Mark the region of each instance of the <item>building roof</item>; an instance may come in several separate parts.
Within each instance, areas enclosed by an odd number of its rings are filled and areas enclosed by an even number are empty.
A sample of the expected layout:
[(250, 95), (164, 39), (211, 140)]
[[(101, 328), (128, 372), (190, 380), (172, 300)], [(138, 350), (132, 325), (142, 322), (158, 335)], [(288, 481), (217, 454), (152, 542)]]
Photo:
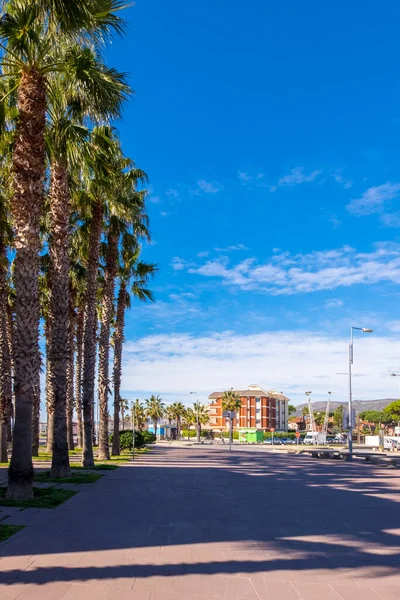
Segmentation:
[[(273, 389), (266, 391), (256, 384), (250, 384), (246, 390), (231, 390), (235, 393), (242, 397), (250, 397), (261, 396), (266, 397), (275, 398), (279, 400), (289, 401), (289, 398)], [(211, 400), (220, 398), (224, 392), (214, 392), (207, 397)]]

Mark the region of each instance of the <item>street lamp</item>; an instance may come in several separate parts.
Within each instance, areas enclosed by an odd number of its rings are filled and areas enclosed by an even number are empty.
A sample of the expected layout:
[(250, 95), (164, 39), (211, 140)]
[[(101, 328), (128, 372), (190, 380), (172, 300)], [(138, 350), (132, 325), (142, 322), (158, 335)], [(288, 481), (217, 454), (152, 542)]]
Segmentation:
[(196, 411), (197, 423), (196, 427), (197, 433), (197, 442), (199, 442), (200, 441), (199, 436), (199, 413), (198, 396), (197, 392), (192, 391), (188, 393), (191, 395), (195, 395), (196, 397)]
[(355, 329), (364, 333), (371, 333), (374, 331), (369, 328), (363, 328), (352, 326), (350, 332), (351, 333), (349, 347), (349, 367), (348, 371), (349, 377), (349, 388), (348, 411), (348, 440), (349, 460), (351, 460), (353, 456), (353, 442), (352, 437), (353, 433), (352, 414), (352, 375), (353, 353), (353, 333)]

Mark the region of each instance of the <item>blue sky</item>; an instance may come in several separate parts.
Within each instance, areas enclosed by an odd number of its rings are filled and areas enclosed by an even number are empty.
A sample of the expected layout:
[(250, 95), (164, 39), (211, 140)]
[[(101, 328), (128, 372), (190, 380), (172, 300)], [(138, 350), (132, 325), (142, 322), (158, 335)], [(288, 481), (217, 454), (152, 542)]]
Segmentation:
[(109, 53), (110, 62), (129, 74), (137, 96), (127, 106), (120, 130), (125, 150), (150, 177), (149, 211), (154, 244), (145, 248), (144, 257), (161, 268), (153, 286), (158, 302), (152, 306), (133, 306), (128, 316), (123, 386), (126, 397), (143, 397), (154, 391), (166, 399), (192, 401), (187, 392), (194, 388), (203, 401), (211, 391), (254, 383), (284, 391), (296, 402), (303, 401), (305, 390), (312, 389), (317, 400), (333, 389), (336, 399), (346, 399), (346, 379), (334, 373), (347, 370), (346, 346), (350, 324), (374, 327), (374, 335), (357, 339), (355, 398), (396, 396), (399, 390), (387, 373), (400, 368), (399, 317), (400, 247), (400, 94), (398, 25), (400, 8), (394, 1), (379, 10), (375, 2), (328, 4), (309, 0), (304, 3), (286, 0), (276, 3), (203, 0), (201, 4), (184, 1), (140, 0), (126, 12), (129, 20), (129, 37), (115, 43)]

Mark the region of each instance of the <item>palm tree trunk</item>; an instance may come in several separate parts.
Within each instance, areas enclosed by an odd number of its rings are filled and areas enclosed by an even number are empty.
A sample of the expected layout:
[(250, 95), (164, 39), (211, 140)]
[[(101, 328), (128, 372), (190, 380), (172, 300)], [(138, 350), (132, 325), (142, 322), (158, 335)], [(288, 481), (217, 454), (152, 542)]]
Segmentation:
[(230, 429), (229, 433), (230, 437), (230, 444), (234, 443), (233, 442), (233, 420), (234, 419), (230, 418)]
[(82, 449), (83, 441), (82, 409), (82, 367), (83, 345), (83, 336), (84, 314), (84, 306), (82, 303), (78, 310), (77, 318), (76, 341), (76, 363), (75, 386), (75, 400), (78, 429), (78, 447)]
[(9, 410), (12, 394), (11, 363), (7, 334), (6, 309), (7, 302), (6, 281), (7, 266), (8, 264), (6, 253), (6, 248), (3, 244), (0, 238), (0, 462), (4, 463), (8, 463), (7, 440), (7, 426), (9, 419)]
[(51, 477), (66, 477), (70, 475), (67, 435), (66, 412), (68, 326), (69, 306), (69, 226), (70, 202), (68, 179), (68, 173), (65, 162), (58, 158), (53, 158), (51, 166), (50, 191), (49, 196), (51, 233), (49, 243), (49, 273), (50, 289), (49, 308), (50, 338), (49, 351), (50, 373), (49, 383), (54, 400), (54, 435)]
[(52, 454), (53, 450), (54, 436), (54, 390), (50, 383), (51, 377), (50, 378), (51, 362), (49, 359), (49, 351), (51, 330), (49, 321), (47, 318), (45, 322), (46, 350), (46, 400), (47, 422), (47, 447), (46, 449), (47, 453)]
[(67, 434), (68, 450), (74, 450), (73, 427), (74, 392), (74, 353), (75, 331), (75, 326), (76, 316), (75, 311), (76, 297), (76, 293), (70, 281), (69, 288), (69, 312), (68, 335), (67, 355), (66, 390), (66, 410)]
[(40, 306), (38, 284), (39, 273), (40, 225), (43, 203), (43, 185), (45, 174), (45, 142), (44, 138), (46, 106), (46, 86), (44, 77), (35, 70), (22, 72), (17, 101), (18, 119), (12, 157), (13, 191), (11, 206), (15, 235), (14, 243), (16, 251), (14, 264), (15, 304), (15, 393), (16, 401), (12, 456), (8, 476), (7, 498), (20, 499), (33, 497), (32, 432), (32, 410), (36, 377), (38, 366)]
[(94, 403), (95, 373), (96, 359), (96, 336), (97, 320), (96, 307), (97, 281), (100, 247), (100, 239), (102, 230), (103, 218), (103, 209), (101, 203), (94, 203), (90, 232), (89, 249), (89, 255), (87, 268), (85, 313), (83, 343), (83, 368), (82, 391), (82, 399), (84, 430), (83, 442), (82, 463), (83, 467), (93, 467), (94, 463), (92, 441), (92, 410)]
[(117, 268), (118, 252), (118, 233), (110, 229), (108, 235), (106, 261), (102, 302), (100, 335), (99, 340), (99, 381), (98, 385), (99, 389), (100, 415), (99, 448), (99, 460), (110, 460), (108, 436), (108, 424), (109, 418), (108, 405), (109, 385), (110, 387), (109, 373), (110, 333), (113, 305), (115, 280)]
[(188, 441), (190, 441), (190, 426), (188, 423)]
[(11, 395), (9, 395), (8, 415), (7, 424), (7, 441), (9, 444), (12, 443), (12, 421), (14, 418), (14, 391), (13, 387), (14, 365), (13, 353), (14, 339), (14, 322), (12, 310), (10, 303), (6, 301), (6, 328), (10, 366), (10, 375)]
[[(122, 369), (122, 350), (124, 335), (125, 312), (126, 300), (126, 286), (125, 281), (121, 280), (118, 294), (116, 323), (114, 335), (114, 357), (113, 372), (114, 394), (114, 413), (112, 455), (120, 455), (119, 426), (119, 413), (121, 404), (120, 401), (120, 392)], [(124, 430), (124, 413), (122, 410), (122, 426)]]
[(41, 356), (39, 351), (38, 353), (37, 359), (38, 363), (38, 367), (36, 377), (36, 381), (34, 385), (34, 394), (32, 416), (32, 456), (39, 456), (39, 444), (40, 422), (40, 376)]
[(158, 419), (153, 419), (154, 429), (154, 433), (157, 437), (157, 427)]

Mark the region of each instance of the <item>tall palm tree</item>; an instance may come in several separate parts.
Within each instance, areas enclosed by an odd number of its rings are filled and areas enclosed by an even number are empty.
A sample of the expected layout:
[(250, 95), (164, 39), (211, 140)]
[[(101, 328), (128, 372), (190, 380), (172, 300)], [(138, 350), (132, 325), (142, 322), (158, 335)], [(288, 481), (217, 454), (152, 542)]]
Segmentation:
[(143, 431), (146, 421), (146, 414), (145, 409), (143, 403), (142, 404), (138, 398), (133, 402), (131, 404), (131, 413), (133, 413), (134, 420), (135, 426), (139, 431)]
[(156, 436), (158, 423), (163, 417), (165, 413), (165, 405), (159, 395), (156, 396), (151, 394), (150, 398), (145, 400), (146, 414), (153, 422), (154, 426), (154, 432)]
[(125, 411), (126, 413), (129, 409), (129, 402), (127, 399), (121, 398), (120, 401), (120, 406), (122, 422), (122, 428), (124, 431), (125, 427)]
[(175, 420), (177, 428), (177, 439), (179, 440), (181, 439), (181, 435), (182, 417), (183, 419), (185, 413), (185, 409), (184, 405), (180, 402), (175, 402), (169, 407), (171, 410), (172, 418)]
[(146, 177), (143, 171), (133, 168), (124, 171), (125, 167), (131, 167), (131, 161), (122, 158), (121, 163), (122, 171), (115, 177), (114, 202), (109, 207), (111, 213), (107, 221), (107, 241), (105, 245), (105, 256), (104, 283), (102, 291), (100, 336), (99, 341), (99, 381), (100, 423), (99, 456), (101, 460), (109, 460), (108, 429), (108, 399), (110, 382), (109, 377), (109, 363), (110, 335), (113, 307), (115, 282), (118, 266), (118, 245), (120, 237), (123, 231), (133, 227), (133, 233), (136, 237), (137, 232), (149, 238), (147, 226), (147, 216), (144, 212), (144, 199), (145, 193), (136, 191), (137, 180), (143, 181)]
[[(241, 400), (239, 394), (233, 390), (227, 390), (222, 395), (222, 410), (231, 412), (235, 413), (240, 410), (241, 406)], [(233, 441), (233, 418), (229, 418), (229, 435), (230, 443), (234, 442)]]
[(130, 305), (131, 295), (141, 301), (155, 301), (151, 292), (147, 287), (148, 281), (158, 270), (154, 264), (146, 263), (139, 260), (140, 253), (140, 249), (136, 244), (136, 240), (130, 233), (126, 232), (122, 238), (120, 258), (120, 265), (118, 271), (119, 292), (118, 290), (115, 325), (115, 329), (113, 337), (114, 349), (113, 379), (114, 387), (114, 415), (113, 432), (112, 455), (119, 455), (120, 451), (119, 442), (119, 429), (120, 393), (122, 370), (122, 350), (124, 338), (125, 318), (125, 311)]
[(208, 411), (208, 406), (200, 403), (200, 401), (193, 402), (193, 412), (195, 417), (195, 421), (197, 437), (197, 443), (200, 443), (202, 425), (206, 425), (209, 423), (210, 419)]
[(196, 423), (196, 416), (192, 408), (190, 408), (190, 407), (185, 409), (183, 416), (184, 425), (187, 427), (188, 433), (188, 440), (190, 440), (190, 427)]
[(101, 36), (107, 36), (111, 28), (119, 28), (118, 19), (113, 13), (120, 2), (111, 0), (105, 4), (100, 0), (85, 2), (78, 0), (39, 0), (33, 4), (30, 0), (10, 0), (5, 6), (6, 13), (0, 21), (0, 40), (4, 53), (1, 60), (4, 74), (16, 80), (18, 118), (12, 159), (13, 167), (13, 190), (11, 207), (15, 236), (15, 259), (14, 278), (16, 294), (15, 307), (15, 388), (16, 408), (12, 456), (9, 472), (8, 498), (28, 498), (32, 496), (33, 467), (31, 454), (32, 424), (32, 408), (36, 382), (38, 378), (39, 302), (38, 287), (40, 238), (39, 229), (43, 205), (45, 170), (45, 118), (48, 105), (47, 90), (47, 81), (51, 73), (62, 70), (64, 63), (64, 58), (59, 51), (65, 40), (77, 39), (86, 36), (100, 41)]
[(12, 399), (12, 382), (11, 359), (7, 333), (7, 306), (8, 302), (7, 285), (7, 275), (8, 265), (7, 252), (8, 238), (10, 234), (5, 206), (5, 200), (0, 197), (0, 462), (8, 462), (7, 445), (7, 426), (10, 416), (10, 407)]

